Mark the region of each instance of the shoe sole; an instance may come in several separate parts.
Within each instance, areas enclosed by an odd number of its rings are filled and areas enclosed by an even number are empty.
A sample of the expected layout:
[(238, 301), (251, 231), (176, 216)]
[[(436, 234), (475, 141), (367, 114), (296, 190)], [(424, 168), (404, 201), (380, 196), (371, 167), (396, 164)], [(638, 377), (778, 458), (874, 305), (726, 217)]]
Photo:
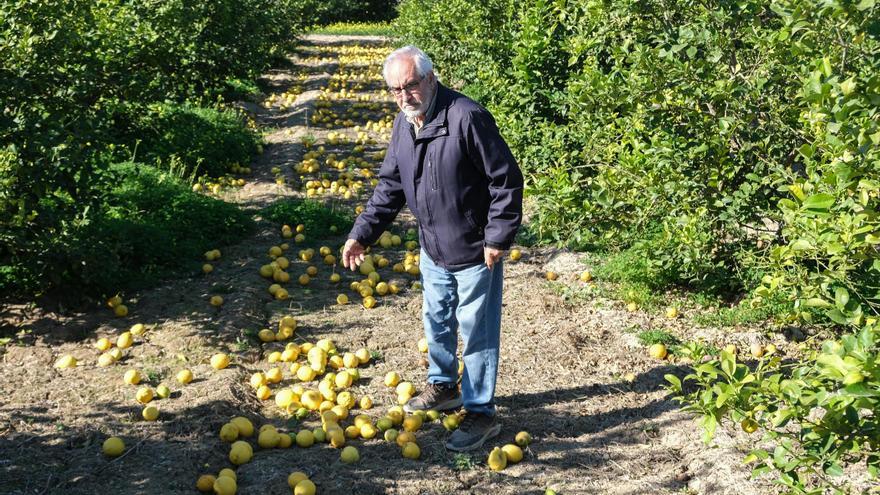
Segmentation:
[[(440, 403), (434, 409), (438, 411), (445, 411), (458, 408), (462, 406), (462, 397), (457, 398)], [(403, 410), (408, 413), (413, 413), (421, 409), (410, 408), (408, 404), (403, 406)], [(426, 411), (430, 409), (428, 409), (422, 409)]]
[(501, 428), (501, 424), (496, 424), (489, 429), (478, 442), (464, 447), (459, 447), (446, 443), (445, 447), (449, 450), (459, 452), (466, 452), (478, 449), (488, 440), (496, 436), (500, 433)]

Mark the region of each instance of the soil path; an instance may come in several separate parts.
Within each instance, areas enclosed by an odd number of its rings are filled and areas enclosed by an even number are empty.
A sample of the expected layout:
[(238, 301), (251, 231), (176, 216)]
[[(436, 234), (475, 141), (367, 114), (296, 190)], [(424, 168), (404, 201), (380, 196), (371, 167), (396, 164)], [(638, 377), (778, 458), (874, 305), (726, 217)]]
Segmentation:
[[(381, 269), (382, 276), (404, 288), (399, 295), (381, 298), (378, 307), (367, 311), (359, 304), (335, 305), (336, 294), (345, 292), (359, 303), (361, 299), (346, 289), (351, 281), (363, 279), (344, 272), (339, 287), (327, 281), (331, 269), (318, 262), (320, 273), (306, 289), (290, 283), (291, 299), (275, 302), (267, 292), (268, 282), (257, 274), (269, 248), (282, 242), (279, 225), (261, 220), (257, 234), (236, 246), (220, 246), (223, 256), (211, 274), (180, 279), (126, 298), (132, 313), (125, 319), (111, 318), (106, 308), (73, 317), (22, 312), (17, 323), (32, 330), (18, 345), (0, 346), (0, 494), (194, 493), (197, 476), (231, 466), (217, 431), (232, 417), (244, 414), (258, 426), (270, 422), (285, 432), (320, 426), (313, 416), (302, 424), (278, 409), (273, 400), (259, 401), (247, 380), (253, 372), (271, 368), (265, 358), (284, 344), (262, 344), (254, 335), (259, 328), (275, 328), (281, 316), (292, 315), (299, 321), (295, 342), (332, 338), (342, 352), (366, 347), (379, 357), (361, 369), (361, 379), (351, 388), (357, 398), (369, 394), (376, 405), (365, 413), (377, 420), (397, 401), (394, 392), (381, 382), (391, 369), (421, 387), (426, 375), (416, 343), (421, 336), (420, 293), (409, 288), (415, 277)], [(402, 458), (397, 446), (378, 439), (349, 441), (360, 450), (361, 462), (347, 466), (329, 445), (256, 450), (253, 461), (237, 468), (240, 494), (290, 494), (285, 478), (294, 470), (308, 472), (321, 494), (418, 493), (542, 493), (550, 486), (560, 494), (769, 493), (769, 485), (751, 480), (740, 462), (749, 445), (743, 434), (720, 431), (712, 447), (702, 445), (697, 425), (669, 399), (663, 388), (664, 373), (684, 374), (686, 368), (650, 359), (629, 328), (663, 326), (656, 315), (628, 312), (611, 301), (594, 299), (574, 304), (559, 296), (554, 284), (578, 285), (576, 277), (585, 267), (578, 255), (563, 251), (526, 248), (520, 262), (506, 262), (502, 346), (497, 394), (503, 434), (471, 455), (454, 455), (443, 448), (446, 432), (436, 421), (417, 432), (422, 457), (415, 461)], [(242, 103), (267, 132), (267, 145), (245, 186), (224, 196), (254, 211), (285, 197), (304, 197), (302, 181), (320, 177), (293, 171), (306, 152), (301, 139), (309, 135), (341, 158), (353, 154), (353, 143), (333, 145), (327, 140), (330, 131), (356, 137), (355, 126), (395, 110), (383, 95), (380, 110), (366, 108), (352, 116), (356, 96), (382, 94), (380, 81), (370, 80), (326, 109), (337, 113), (332, 128), (312, 126), (321, 93), (335, 75), (364, 72), (358, 56), (382, 63), (383, 40), (366, 37), (307, 37), (287, 68), (272, 71), (264, 77), (270, 96), (294, 89), (297, 96), (289, 106)], [(159, 401), (159, 421), (143, 422), (133, 386), (123, 384), (123, 373), (137, 368), (151, 385), (169, 384), (173, 396)], [(97, 367), (96, 338), (115, 337), (139, 321), (151, 327), (114, 367)], [(508, 443), (523, 429), (535, 438), (523, 461), (497, 474), (485, 466), (489, 449)], [(110, 435), (122, 436), (128, 448), (123, 456), (110, 460), (101, 455), (101, 443)], [(210, 356), (220, 351), (232, 353), (233, 365), (219, 372), (209, 367)], [(55, 359), (70, 352), (84, 364), (62, 372), (51, 367)], [(302, 246), (339, 248), (345, 237), (308, 240)], [(178, 385), (173, 376), (182, 368), (191, 368), (197, 379), (187, 386)], [(366, 187), (344, 203), (348, 209), (364, 202), (372, 188)], [(392, 230), (400, 235), (413, 226), (410, 215), (402, 215)], [(403, 260), (403, 248), (377, 249), (393, 263)], [(218, 311), (206, 302), (211, 294), (222, 294), (226, 302)], [(382, 133), (370, 132), (379, 144), (367, 145), (364, 156), (382, 148)], [(561, 281), (550, 283), (542, 278), (547, 269), (562, 273)], [(308, 263), (295, 261), (289, 271), (295, 280)], [(297, 383), (286, 370), (283, 385)], [(331, 180), (340, 176), (323, 168)]]

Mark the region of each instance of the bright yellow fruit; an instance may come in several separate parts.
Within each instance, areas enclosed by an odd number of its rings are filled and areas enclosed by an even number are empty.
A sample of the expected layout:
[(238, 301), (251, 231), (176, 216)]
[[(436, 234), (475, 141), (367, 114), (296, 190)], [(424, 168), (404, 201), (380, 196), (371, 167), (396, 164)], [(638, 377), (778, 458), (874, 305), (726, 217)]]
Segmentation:
[(342, 462), (349, 464), (357, 462), (360, 458), (358, 450), (352, 446), (348, 446), (343, 448), (340, 454), (340, 458)]
[(237, 490), (237, 484), (236, 480), (226, 476), (222, 476), (215, 479), (213, 489), (216, 495), (235, 495)]
[(298, 483), (309, 478), (305, 473), (300, 472), (292, 472), (288, 477), (288, 484), (291, 489), (294, 489)]
[(122, 332), (117, 339), (117, 344), (116, 342), (117, 347), (121, 349), (125, 349), (131, 347), (133, 343), (133, 335), (129, 332)]
[(667, 318), (671, 319), (675, 319), (679, 316), (679, 312), (677, 308), (673, 306), (671, 306), (666, 308), (665, 314)]
[(545, 275), (545, 278), (550, 281), (554, 281), (558, 279), (558, 275), (557, 273), (552, 271), (548, 271)]
[(226, 368), (229, 364), (230, 360), (228, 355), (224, 353), (219, 353), (212, 356), (210, 363), (214, 369), (219, 370)]
[(507, 463), (512, 464), (517, 463), (521, 461), (523, 457), (523, 453), (522, 449), (518, 446), (513, 444), (506, 444), (501, 449), (506, 457)]
[(171, 392), (169, 388), (165, 385), (163, 384), (159, 384), (161, 385), (157, 386), (156, 391), (157, 396), (163, 399), (168, 398), (171, 394)]
[(229, 421), (236, 426), (239, 431), (239, 435), (243, 437), (249, 437), (254, 434), (254, 429), (253, 425), (249, 419), (244, 417), (238, 416)]
[(70, 355), (64, 355), (57, 360), (54, 365), (55, 368), (62, 369), (69, 368), (73, 368), (77, 366), (77, 360), (74, 356)]
[(661, 360), (666, 358), (667, 354), (667, 350), (665, 345), (661, 343), (656, 343), (651, 345), (649, 349), (649, 355), (653, 358)]
[(418, 459), (420, 456), (420, 449), (418, 445), (414, 442), (407, 442), (402, 448), (402, 453), (403, 457), (410, 459)]
[(189, 369), (185, 369), (178, 372), (176, 376), (177, 381), (182, 384), (186, 384), (190, 383), (193, 379), (193, 374)]
[(512, 261), (517, 261), (521, 258), (522, 254), (520, 250), (515, 248), (510, 251), (509, 256)]
[(124, 441), (118, 437), (110, 437), (104, 441), (102, 448), (104, 454), (109, 457), (116, 457), (122, 454), (125, 448)]
[(153, 400), (154, 392), (151, 387), (141, 387), (136, 393), (136, 400), (141, 403), (145, 404)]
[(529, 433), (525, 431), (520, 431), (515, 437), (515, 441), (517, 445), (521, 447), (525, 447), (529, 445), (532, 441), (532, 437)]
[(129, 330), (132, 335), (139, 336), (143, 335), (146, 331), (147, 329), (145, 325), (141, 323), (136, 323)]
[(316, 485), (310, 480), (306, 479), (299, 482), (294, 489), (293, 492), (294, 495), (315, 495), (316, 491)]
[(103, 352), (109, 350), (112, 345), (111, 341), (107, 338), (106, 337), (102, 337), (96, 341), (95, 346), (97, 349)]
[(494, 471), (500, 471), (506, 468), (507, 464), (507, 459), (503, 451), (499, 447), (495, 447), (490, 453), (488, 457), (487, 462), (488, 466)]
[(213, 491), (213, 485), (216, 478), (212, 475), (206, 474), (199, 477), (196, 484), (196, 488), (201, 492), (206, 493)]
[(147, 421), (154, 421), (158, 418), (159, 414), (159, 410), (156, 406), (152, 405), (148, 405), (143, 409), (142, 413), (142, 417)]
[(385, 385), (389, 387), (396, 387), (400, 383), (401, 377), (397, 372), (391, 371), (386, 374), (384, 380)]
[(236, 465), (240, 465), (249, 462), (253, 456), (253, 450), (250, 444), (245, 441), (240, 440), (233, 443), (230, 449), (229, 458), (230, 462)]
[(124, 383), (131, 385), (136, 385), (141, 382), (141, 377), (139, 371), (134, 369), (126, 371), (124, 375)]

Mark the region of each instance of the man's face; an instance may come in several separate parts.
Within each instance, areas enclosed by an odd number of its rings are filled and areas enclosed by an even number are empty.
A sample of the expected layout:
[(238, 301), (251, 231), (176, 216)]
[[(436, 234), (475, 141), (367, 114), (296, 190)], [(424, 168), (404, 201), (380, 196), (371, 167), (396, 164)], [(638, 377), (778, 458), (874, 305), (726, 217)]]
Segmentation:
[(388, 67), (388, 76), (387, 83), (399, 107), (407, 117), (412, 118), (423, 116), (427, 110), (433, 95), (434, 75), (431, 71), (423, 78), (419, 77), (413, 59), (402, 57), (392, 61)]

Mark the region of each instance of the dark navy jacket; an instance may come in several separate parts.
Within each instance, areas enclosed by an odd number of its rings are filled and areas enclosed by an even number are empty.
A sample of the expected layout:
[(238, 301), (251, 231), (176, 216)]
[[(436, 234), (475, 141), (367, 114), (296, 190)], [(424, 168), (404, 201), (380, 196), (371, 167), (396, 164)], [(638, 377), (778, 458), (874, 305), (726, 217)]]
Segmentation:
[(439, 84), (433, 116), (423, 125), (416, 139), (413, 128), (401, 111), (394, 121), (391, 140), (379, 176), (379, 182), (363, 212), (357, 219), (349, 236), (365, 246), (373, 244), (406, 203), (419, 221), (420, 245), (436, 264), (448, 269), (456, 269), (484, 261), (483, 246), (506, 249), (510, 247), (521, 222), (523, 176), (509, 148), (500, 135), (494, 120), (488, 111), (472, 100)]

